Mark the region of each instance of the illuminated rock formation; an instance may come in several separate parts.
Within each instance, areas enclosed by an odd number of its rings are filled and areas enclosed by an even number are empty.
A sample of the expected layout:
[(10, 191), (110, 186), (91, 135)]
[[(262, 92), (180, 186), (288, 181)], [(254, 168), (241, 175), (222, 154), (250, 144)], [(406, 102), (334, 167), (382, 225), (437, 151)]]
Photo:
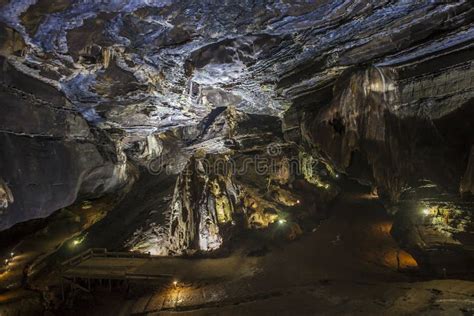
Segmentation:
[[(471, 199), (473, 183), (474, 9), (472, 1), (392, 1), (340, 0), (311, 2), (274, 0), (262, 1), (116, 1), (20, 0), (0, 2), (0, 91), (2, 111), (0, 118), (0, 175), (12, 194), (3, 194), (0, 230), (33, 218), (41, 218), (75, 202), (111, 193), (126, 197), (102, 222), (91, 228), (91, 237), (107, 224), (109, 236), (96, 237), (102, 244), (163, 254), (177, 254), (217, 250), (241, 229), (261, 229), (288, 215), (306, 232), (314, 219), (327, 217), (323, 207), (340, 192), (339, 178), (352, 178), (373, 188), (390, 213), (400, 217), (393, 228), (398, 240), (410, 250), (421, 252), (406, 236), (412, 236), (418, 213), (398, 204), (409, 199), (418, 204), (425, 200), (412, 194), (425, 181), (436, 187), (439, 195), (454, 203)], [(229, 161), (246, 168), (244, 173), (207, 174), (203, 164), (220, 160)], [(259, 172), (271, 161), (278, 165), (275, 171)], [(268, 160), (262, 164), (245, 159), (258, 157)], [(120, 228), (116, 218), (122, 218), (128, 225)], [(469, 238), (462, 239), (460, 249), (470, 244)], [(300, 201), (306, 209), (295, 213)], [(468, 224), (462, 231), (468, 235), (472, 230)]]

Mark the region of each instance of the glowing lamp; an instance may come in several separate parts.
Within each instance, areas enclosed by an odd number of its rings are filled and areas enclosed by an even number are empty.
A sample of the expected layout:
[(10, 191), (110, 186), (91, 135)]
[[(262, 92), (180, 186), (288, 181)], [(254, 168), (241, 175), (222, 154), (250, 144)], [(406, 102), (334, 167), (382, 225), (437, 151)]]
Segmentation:
[(430, 214), (430, 210), (428, 208), (424, 208), (422, 211), (424, 215), (429, 215)]
[(284, 219), (279, 219), (278, 222), (281, 226), (282, 225), (286, 223), (287, 221)]
[(174, 280), (173, 283), (174, 286), (176, 287), (178, 283), (178, 281), (176, 280)]
[(77, 246), (82, 243), (82, 240), (80, 239), (76, 239), (72, 241), (72, 246)]

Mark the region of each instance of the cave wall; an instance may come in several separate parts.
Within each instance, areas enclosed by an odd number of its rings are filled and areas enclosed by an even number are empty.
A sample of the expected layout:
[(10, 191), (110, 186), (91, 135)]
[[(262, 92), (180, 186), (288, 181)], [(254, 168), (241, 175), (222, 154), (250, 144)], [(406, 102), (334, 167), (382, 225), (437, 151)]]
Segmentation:
[(305, 143), (319, 150), (339, 172), (343, 172), (363, 183), (372, 185), (390, 213), (394, 214), (392, 234), (402, 247), (412, 254), (424, 272), (439, 274), (461, 274), (469, 270), (473, 263), (474, 230), (472, 226), (472, 152), (474, 120), (474, 53), (470, 44), (462, 44), (452, 50), (438, 51), (428, 58), (414, 59), (349, 68), (341, 72), (330, 88), (324, 87), (313, 92), (318, 98), (298, 97), (289, 111), (285, 114), (284, 131), (287, 140)]
[(17, 223), (31, 219), (46, 217), (56, 210), (74, 203), (78, 197), (96, 197), (115, 190), (124, 184), (127, 179), (126, 157), (115, 146), (112, 140), (98, 130), (93, 130), (79, 113), (74, 110), (66, 98), (52, 86), (18, 71), (6, 58), (0, 58), (2, 69), (0, 77), (0, 86), (1, 110), (4, 115), (0, 116), (0, 174), (6, 189), (12, 194), (7, 203), (3, 203), (0, 221), (0, 229), (6, 229)]
[(363, 174), (353, 174), (374, 183), (379, 190), (379, 194), (392, 201), (397, 201), (404, 189), (415, 183), (420, 179), (428, 179), (447, 190), (453, 192), (460, 192), (461, 178), (468, 182), (467, 177), (463, 175), (468, 167), (469, 154), (472, 141), (472, 121), (465, 119), (472, 116), (473, 87), (471, 83), (474, 67), (472, 61), (464, 61), (460, 64), (434, 73), (405, 77), (408, 70), (401, 67), (372, 67), (364, 70), (348, 71), (335, 83), (333, 99), (326, 105), (322, 105), (319, 110), (305, 109), (302, 121), (301, 133), (307, 141), (321, 148), (332, 160), (340, 170), (355, 172), (366, 169), (363, 165), (368, 165), (369, 169)]
[(464, 194), (469, 194), (474, 195), (474, 180), (473, 182), (474, 176), (474, 147), (471, 147), (468, 163), (465, 173), (463, 176), (461, 184), (461, 193)]

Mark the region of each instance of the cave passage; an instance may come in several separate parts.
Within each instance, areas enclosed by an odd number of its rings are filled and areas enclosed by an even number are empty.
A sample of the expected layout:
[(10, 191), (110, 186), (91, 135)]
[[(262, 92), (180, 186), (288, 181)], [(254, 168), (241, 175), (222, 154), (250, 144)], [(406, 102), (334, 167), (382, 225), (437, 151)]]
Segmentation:
[(173, 0), (131, 1), (55, 0), (0, 0), (0, 315), (332, 315), (474, 315), (474, 5), (473, 1), (336, 0), (314, 1), (274, 0), (255, 1)]

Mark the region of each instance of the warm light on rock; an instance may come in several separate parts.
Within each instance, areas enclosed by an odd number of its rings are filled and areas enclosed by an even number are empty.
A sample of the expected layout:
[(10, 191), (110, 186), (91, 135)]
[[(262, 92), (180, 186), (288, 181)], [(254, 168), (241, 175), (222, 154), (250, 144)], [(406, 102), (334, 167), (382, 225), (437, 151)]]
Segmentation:
[(470, 314), (474, 284), (474, 132), (474, 9), (472, 0), (440, 1), (372, 0), (272, 1), (70, 0), (0, 0), (0, 253), (4, 262), (0, 268), (0, 315), (107, 315), (204, 314), (261, 315), (363, 314), (367, 315)]

